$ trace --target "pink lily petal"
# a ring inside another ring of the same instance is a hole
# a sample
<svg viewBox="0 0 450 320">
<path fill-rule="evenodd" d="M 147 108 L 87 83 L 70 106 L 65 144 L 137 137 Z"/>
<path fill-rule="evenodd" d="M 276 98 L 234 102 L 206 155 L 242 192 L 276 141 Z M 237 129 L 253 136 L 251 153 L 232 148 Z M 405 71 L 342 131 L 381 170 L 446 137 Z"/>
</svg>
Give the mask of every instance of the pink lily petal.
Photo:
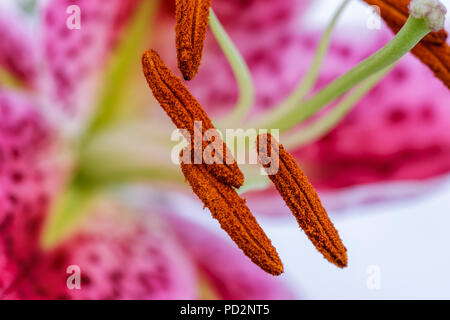
<svg viewBox="0 0 450 320">
<path fill-rule="evenodd" d="M 50 252 L 43 252 L 36 258 L 27 274 L 9 290 L 6 299 L 173 299 L 194 299 L 196 292 L 195 278 L 193 267 L 171 235 L 157 220 L 155 216 L 150 219 L 145 215 L 134 212 L 128 214 L 122 207 L 105 209 L 94 214 L 74 237 Z M 69 277 L 75 274 L 71 266 L 78 268 L 80 277 L 80 289 L 75 288 L 76 281 Z"/>
<path fill-rule="evenodd" d="M 50 89 L 52 98 L 61 103 L 64 108 L 71 110 L 89 100 L 79 95 L 87 95 L 87 81 L 105 66 L 106 59 L 120 37 L 122 28 L 125 24 L 136 6 L 138 0 L 109 0 L 105 1 L 75 0 L 71 1 L 61 0 L 50 0 L 45 8 L 43 28 L 43 41 L 45 48 L 45 55 L 52 79 Z M 73 5 L 80 7 L 81 19 L 80 29 L 68 29 L 67 22 L 70 16 L 67 12 L 68 7 Z"/>
<path fill-rule="evenodd" d="M 0 294 L 11 282 L 23 263 L 32 259 L 43 218 L 46 212 L 49 199 L 47 186 L 49 182 L 47 169 L 38 162 L 38 155 L 46 151 L 50 137 L 50 129 L 34 107 L 33 102 L 27 97 L 16 93 L 12 93 L 0 90 L 0 226 L 0 285 Z M 7 269 L 11 272 L 2 272 Z"/>
<path fill-rule="evenodd" d="M 33 34 L 22 16 L 16 12 L 2 8 L 0 14 L 0 68 L 4 68 L 19 80 L 29 86 L 34 83 L 37 73 L 37 59 Z"/>
<path fill-rule="evenodd" d="M 311 0 L 286 0 L 282 1 L 272 0 L 249 0 L 245 1 L 239 0 L 218 0 L 211 4 L 213 9 L 219 17 L 222 24 L 229 30 L 236 32 L 240 31 L 244 33 L 266 31 L 273 30 L 279 28 L 284 28 L 287 26 L 293 26 L 298 22 L 297 18 L 305 12 L 305 8 L 310 4 Z M 175 6 L 175 1 L 164 1 L 161 5 L 162 8 L 160 17 L 173 20 L 174 18 Z"/>
<path fill-rule="evenodd" d="M 214 2 L 213 7 L 215 11 L 220 17 L 221 22 L 226 26 L 227 30 L 239 31 L 247 33 L 273 30 L 279 28 L 285 29 L 288 26 L 292 26 L 299 20 L 295 20 L 302 15 L 310 2 L 309 0 L 287 0 L 283 1 L 271 0 L 253 0 L 249 1 L 235 0 L 223 0 Z"/>
<path fill-rule="evenodd" d="M 222 299 L 230 299 L 234 300 L 251 299 L 263 300 L 278 299 L 291 299 L 294 297 L 285 286 L 281 277 L 274 277 L 266 273 L 256 266 L 245 256 L 240 251 L 229 239 L 222 238 L 199 226 L 193 223 L 172 215 L 168 214 L 169 220 L 185 249 L 196 263 L 200 274 L 204 276 L 208 284 L 212 286 L 213 291 Z"/>
</svg>

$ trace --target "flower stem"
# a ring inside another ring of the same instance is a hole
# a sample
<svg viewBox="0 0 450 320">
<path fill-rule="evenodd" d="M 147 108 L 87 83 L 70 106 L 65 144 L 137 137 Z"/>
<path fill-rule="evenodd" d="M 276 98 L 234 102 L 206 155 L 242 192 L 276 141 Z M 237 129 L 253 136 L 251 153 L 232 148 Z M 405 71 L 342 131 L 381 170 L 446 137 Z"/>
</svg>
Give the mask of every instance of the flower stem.
<svg viewBox="0 0 450 320">
<path fill-rule="evenodd" d="M 212 9 L 210 9 L 210 26 L 213 33 L 224 53 L 232 69 L 236 79 L 239 90 L 239 97 L 236 106 L 231 114 L 227 118 L 223 120 L 224 124 L 236 124 L 236 122 L 244 120 L 251 108 L 254 102 L 254 89 L 251 74 L 245 61 L 240 53 L 226 32 Z"/>
<path fill-rule="evenodd" d="M 272 119 L 268 119 L 264 118 L 265 122 L 253 123 L 250 127 L 269 128 L 276 128 L 283 132 L 293 127 L 306 120 L 328 104 L 341 96 L 346 92 L 372 75 L 382 70 L 396 62 L 407 53 L 424 37 L 431 31 L 424 19 L 418 19 L 410 16 L 404 26 L 397 34 L 387 45 L 327 86 L 300 107 L 286 115 Z"/>
</svg>

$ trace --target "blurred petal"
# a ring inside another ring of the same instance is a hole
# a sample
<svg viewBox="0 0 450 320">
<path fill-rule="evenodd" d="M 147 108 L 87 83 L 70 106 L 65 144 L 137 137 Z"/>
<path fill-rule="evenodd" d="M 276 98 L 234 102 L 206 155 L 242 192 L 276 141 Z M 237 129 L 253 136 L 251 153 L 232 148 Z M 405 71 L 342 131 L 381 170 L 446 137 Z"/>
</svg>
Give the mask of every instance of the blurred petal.
<svg viewBox="0 0 450 320">
<path fill-rule="evenodd" d="M 272 0 L 252 0 L 248 1 L 236 0 L 222 0 L 213 2 L 214 9 L 220 16 L 221 21 L 227 29 L 244 32 L 248 36 L 254 32 L 268 31 L 280 28 L 284 29 L 295 24 L 310 2 L 309 0 L 286 0 L 282 1 Z"/>
<path fill-rule="evenodd" d="M 42 163 L 40 157 L 45 152 L 45 159 L 54 156 L 49 150 L 53 136 L 49 128 L 28 97 L 15 93 L 0 91 L 0 275 L 0 297 L 11 299 L 63 299 L 185 299 L 194 298 L 197 290 L 192 266 L 171 236 L 163 227 L 156 223 L 156 217 L 149 221 L 140 216 L 127 215 L 119 208 L 118 212 L 112 209 L 94 216 L 94 220 L 89 220 L 76 235 L 50 252 L 43 252 L 38 246 L 41 228 L 48 212 L 49 204 L 58 183 L 63 175 L 56 166 L 48 166 L 48 159 Z M 67 278 L 71 275 L 66 272 L 69 265 L 76 265 L 81 268 L 82 290 L 69 290 L 66 284 Z"/>
<path fill-rule="evenodd" d="M 281 277 L 275 277 L 268 274 L 255 265 L 232 243 L 223 238 L 217 236 L 195 224 L 174 216 L 170 215 L 169 220 L 185 249 L 191 255 L 192 259 L 196 262 L 201 275 L 205 277 L 207 282 L 212 288 L 213 292 L 222 299 L 243 300 L 241 299 L 256 300 L 261 299 L 265 300 L 276 299 L 292 299 L 293 297 L 284 284 Z"/>
<path fill-rule="evenodd" d="M 309 0 L 285 0 L 281 1 L 273 0 L 217 0 L 212 3 L 213 10 L 218 14 L 222 24 L 229 30 L 240 31 L 248 36 L 250 32 L 260 32 L 261 30 L 268 31 L 279 28 L 283 28 L 294 25 L 298 23 L 298 18 L 304 11 L 311 1 Z M 162 1 L 162 12 L 161 17 L 174 20 L 175 8 L 175 1 Z"/>
<path fill-rule="evenodd" d="M 35 79 L 37 72 L 37 59 L 35 47 L 34 37 L 27 21 L 25 21 L 25 17 L 21 16 L 18 12 L 13 12 L 2 7 L 0 14 L 0 68 L 3 68 L 13 75 L 17 79 L 27 85 L 32 85 Z"/>
<path fill-rule="evenodd" d="M 50 252 L 44 252 L 33 262 L 33 267 L 25 277 L 10 290 L 6 298 L 11 299 L 194 299 L 196 292 L 196 284 L 192 265 L 166 229 L 153 215 L 150 221 L 146 215 L 135 212 L 127 212 L 123 207 L 108 204 L 108 208 L 103 208 L 93 215 L 75 237 Z M 81 289 L 68 289 L 68 279 L 74 272 L 67 269 L 70 265 L 80 268 Z"/>
<path fill-rule="evenodd" d="M 65 108 L 71 110 L 88 101 L 86 94 L 89 89 L 89 79 L 103 68 L 107 57 L 116 44 L 121 31 L 139 0 L 112 0 L 102 1 L 80 0 L 67 1 L 63 0 L 50 0 L 44 9 L 43 40 L 45 48 L 45 57 L 47 61 L 51 79 L 49 88 L 51 96 Z M 73 5 L 80 7 L 80 29 L 69 29 L 67 24 L 71 14 L 67 12 L 68 7 Z"/>
<path fill-rule="evenodd" d="M 50 130 L 29 98 L 20 94 L 10 93 L 0 90 L 0 227 L 0 286 L 0 294 L 10 284 L 23 262 L 31 259 L 36 246 L 38 235 L 49 200 L 49 188 L 50 182 L 49 169 L 38 161 L 39 157 L 48 146 L 50 135 Z M 52 167 L 53 172 L 57 175 L 56 168 Z M 3 272 L 4 268 L 10 272 Z"/>
</svg>

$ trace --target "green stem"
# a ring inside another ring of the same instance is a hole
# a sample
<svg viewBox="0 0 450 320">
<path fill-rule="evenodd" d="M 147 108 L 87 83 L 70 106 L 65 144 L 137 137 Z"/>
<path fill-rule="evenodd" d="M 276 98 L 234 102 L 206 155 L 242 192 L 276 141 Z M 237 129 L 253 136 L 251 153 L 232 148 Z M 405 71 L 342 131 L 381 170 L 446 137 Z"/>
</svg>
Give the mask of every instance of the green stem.
<svg viewBox="0 0 450 320">
<path fill-rule="evenodd" d="M 245 61 L 240 53 L 226 32 L 212 9 L 210 11 L 210 26 L 213 33 L 224 53 L 232 69 L 236 79 L 239 90 L 239 96 L 237 104 L 232 113 L 223 120 L 224 125 L 229 124 L 235 124 L 239 121 L 243 121 L 249 112 L 254 102 L 254 89 L 251 74 Z"/>
<path fill-rule="evenodd" d="M 329 112 L 316 121 L 297 132 L 287 137 L 283 138 L 283 145 L 288 149 L 294 149 L 315 141 L 321 138 L 329 132 L 348 114 L 361 98 L 365 96 L 393 67 L 388 67 L 388 68 L 379 72 L 367 79 L 362 83 L 342 101 Z"/>
<path fill-rule="evenodd" d="M 282 117 L 273 119 L 268 119 L 264 122 L 257 123 L 252 123 L 250 127 L 269 128 L 276 128 L 283 132 L 299 124 L 313 115 L 322 108 L 341 96 L 353 87 L 369 77 L 391 65 L 402 57 L 407 53 L 424 37 L 430 32 L 425 19 L 417 19 L 410 16 L 404 26 L 392 40 L 387 45 L 327 86 L 296 110 Z"/>
</svg>

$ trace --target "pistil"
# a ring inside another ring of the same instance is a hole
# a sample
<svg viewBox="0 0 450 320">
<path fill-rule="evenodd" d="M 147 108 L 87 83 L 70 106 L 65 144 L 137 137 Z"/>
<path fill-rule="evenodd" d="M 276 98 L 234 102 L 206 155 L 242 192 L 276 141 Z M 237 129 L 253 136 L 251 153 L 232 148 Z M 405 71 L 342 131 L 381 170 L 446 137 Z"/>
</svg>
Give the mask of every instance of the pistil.
<svg viewBox="0 0 450 320">
<path fill-rule="evenodd" d="M 446 41 L 449 33 L 442 29 L 443 22 L 439 23 L 440 17 L 432 21 L 436 30 L 425 37 L 410 51 L 434 72 L 435 76 L 439 78 L 449 89 L 450 87 L 450 47 Z M 364 0 L 367 4 L 379 6 L 381 16 L 394 33 L 398 33 L 407 20 L 409 13 L 408 7 L 410 0 Z M 445 7 L 437 8 L 444 13 Z"/>
</svg>

